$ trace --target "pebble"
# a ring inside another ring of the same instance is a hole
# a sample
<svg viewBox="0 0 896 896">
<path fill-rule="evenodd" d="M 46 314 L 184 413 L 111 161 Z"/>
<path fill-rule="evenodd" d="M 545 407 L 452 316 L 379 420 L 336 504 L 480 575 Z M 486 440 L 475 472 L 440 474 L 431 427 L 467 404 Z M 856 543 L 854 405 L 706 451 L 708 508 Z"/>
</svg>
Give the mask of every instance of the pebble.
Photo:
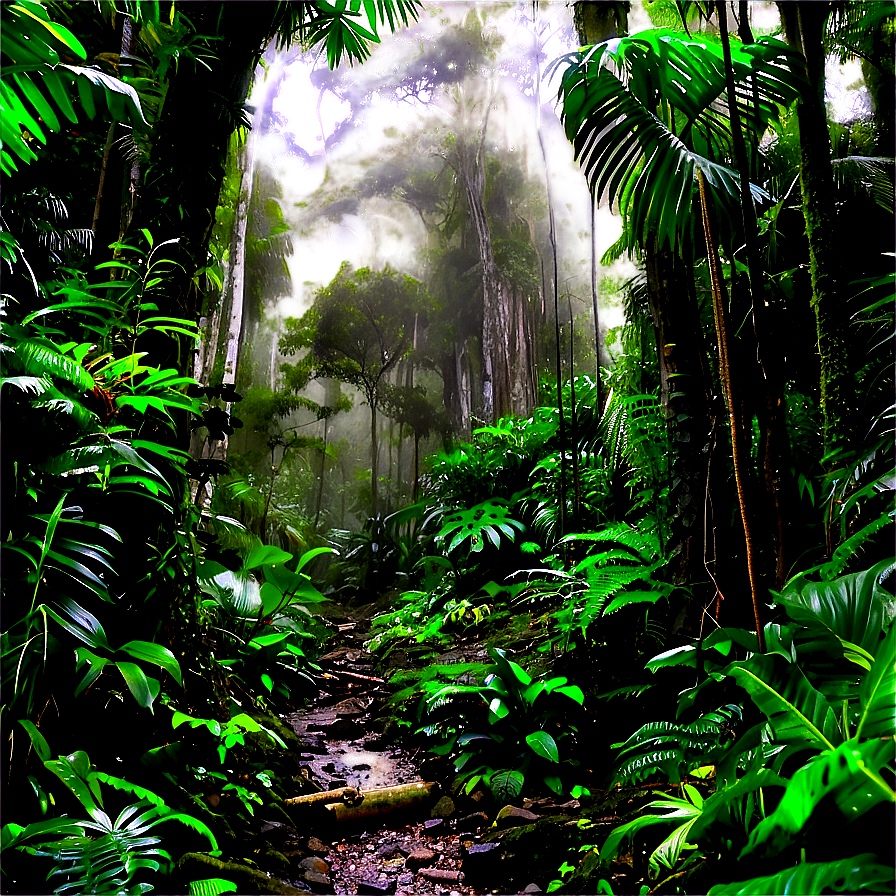
<svg viewBox="0 0 896 896">
<path fill-rule="evenodd" d="M 314 872 L 325 876 L 330 870 L 330 865 L 322 859 L 316 856 L 312 856 L 301 860 L 299 866 L 309 872 Z"/>
<path fill-rule="evenodd" d="M 311 836 L 307 842 L 307 849 L 313 853 L 324 856 L 328 854 L 330 850 L 329 846 L 315 836 Z"/>
<path fill-rule="evenodd" d="M 419 871 L 419 876 L 427 880 L 436 881 L 459 882 L 462 878 L 462 873 L 454 870 L 442 869 L 434 869 L 424 868 Z"/>
<path fill-rule="evenodd" d="M 433 864 L 436 858 L 436 854 L 433 850 L 426 848 L 417 848 L 410 853 L 405 860 L 405 864 L 409 869 L 420 868 Z"/>
<path fill-rule="evenodd" d="M 358 881 L 357 894 L 367 894 L 367 896 L 378 896 L 378 894 L 394 894 L 396 889 L 396 880 L 383 879 L 381 880 L 374 880 Z"/>
</svg>

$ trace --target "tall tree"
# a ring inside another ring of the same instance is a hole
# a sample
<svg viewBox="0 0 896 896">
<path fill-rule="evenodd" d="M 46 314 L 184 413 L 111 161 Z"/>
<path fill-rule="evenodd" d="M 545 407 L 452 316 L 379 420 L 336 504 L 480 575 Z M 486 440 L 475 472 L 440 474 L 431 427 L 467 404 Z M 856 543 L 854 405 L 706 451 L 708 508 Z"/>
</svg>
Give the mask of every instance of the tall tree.
<svg viewBox="0 0 896 896">
<path fill-rule="evenodd" d="M 414 331 L 418 317 L 425 316 L 432 305 L 422 283 L 388 268 L 379 272 L 364 268 L 355 271 L 346 262 L 331 283 L 317 292 L 313 306 L 301 319 L 289 318 L 280 345 L 281 352 L 290 355 L 307 348 L 313 378 L 333 378 L 352 385 L 361 391 L 370 410 L 371 511 L 375 517 L 378 511 L 378 432 L 377 413 L 387 385 L 387 374 L 413 349 Z"/>
<path fill-rule="evenodd" d="M 821 403 L 824 416 L 824 440 L 827 453 L 849 442 L 851 413 L 855 403 L 855 380 L 849 361 L 849 314 L 842 294 L 844 262 L 839 253 L 838 223 L 833 203 L 834 182 L 824 94 L 826 57 L 822 41 L 827 20 L 834 5 L 828 2 L 807 2 L 797 1 L 778 4 L 788 41 L 803 57 L 806 80 L 797 105 L 801 154 L 800 181 L 809 252 L 812 287 L 812 306 L 815 316 L 821 371 Z"/>
<path fill-rule="evenodd" d="M 749 171 L 738 172 L 730 167 L 733 151 L 732 105 L 756 141 L 779 113 L 779 103 L 786 104 L 797 96 L 793 55 L 782 42 L 768 39 L 730 48 L 731 77 L 726 77 L 727 44 L 708 37 L 692 38 L 667 29 L 657 29 L 580 52 L 566 71 L 561 90 L 567 134 L 583 164 L 594 193 L 618 202 L 627 224 L 619 247 L 644 251 L 666 411 L 676 437 L 679 463 L 676 476 L 683 487 L 676 503 L 682 516 L 697 524 L 692 531 L 700 532 L 698 501 L 705 500 L 708 456 L 710 382 L 700 364 L 699 325 L 689 284 L 696 245 L 694 202 L 696 174 L 703 175 L 706 201 L 713 207 L 716 220 L 728 224 L 727 231 L 715 235 L 732 258 L 744 229 L 738 226 L 739 178 L 748 183 Z M 741 431 L 745 424 L 743 403 L 731 398 L 732 432 Z M 752 490 L 739 489 L 746 535 L 755 512 L 744 505 Z M 751 589 L 756 605 L 755 558 L 750 557 Z M 727 85 L 733 81 L 739 88 L 726 95 Z M 728 352 L 731 371 L 738 360 Z M 681 72 L 686 72 L 686 89 L 681 88 Z M 748 554 L 755 549 L 747 537 Z M 683 397 L 689 400 L 689 407 L 681 407 Z"/>
</svg>

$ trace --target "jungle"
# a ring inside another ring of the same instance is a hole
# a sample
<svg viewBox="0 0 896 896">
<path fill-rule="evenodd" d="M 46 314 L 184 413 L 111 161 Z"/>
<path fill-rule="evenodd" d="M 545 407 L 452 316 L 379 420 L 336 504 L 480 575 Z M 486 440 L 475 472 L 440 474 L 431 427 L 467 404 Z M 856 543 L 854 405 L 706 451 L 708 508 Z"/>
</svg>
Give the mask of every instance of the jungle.
<svg viewBox="0 0 896 896">
<path fill-rule="evenodd" d="M 0 890 L 10 894 L 639 894 L 893 893 L 896 881 L 896 650 L 894 398 L 896 5 L 890 0 L 257 0 L 0 0 L 0 395 L 2 399 L 0 701 L 3 764 Z"/>
</svg>

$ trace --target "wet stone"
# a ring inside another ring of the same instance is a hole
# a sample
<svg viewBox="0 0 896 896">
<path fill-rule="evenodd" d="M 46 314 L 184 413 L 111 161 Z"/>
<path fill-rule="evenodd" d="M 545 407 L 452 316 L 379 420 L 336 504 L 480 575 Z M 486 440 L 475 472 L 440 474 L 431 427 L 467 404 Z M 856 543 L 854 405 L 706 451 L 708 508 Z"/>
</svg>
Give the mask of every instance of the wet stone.
<svg viewBox="0 0 896 896">
<path fill-rule="evenodd" d="M 519 826 L 529 824 L 539 820 L 539 816 L 528 810 L 510 805 L 506 805 L 500 810 L 496 818 L 496 826 L 500 829 L 515 826 Z"/>
<path fill-rule="evenodd" d="M 359 881 L 357 887 L 357 895 L 368 894 L 368 896 L 378 896 L 378 894 L 394 894 L 396 889 L 396 880 L 381 879 L 379 880 L 373 880 Z"/>
<path fill-rule="evenodd" d="M 330 870 L 329 864 L 322 859 L 316 856 L 311 856 L 300 861 L 299 866 L 309 872 L 314 872 L 325 876 Z"/>
<path fill-rule="evenodd" d="M 384 859 L 388 859 L 393 858 L 399 855 L 403 857 L 409 855 L 412 850 L 406 843 L 392 843 L 388 843 L 380 847 L 377 851 L 377 857 Z"/>
<path fill-rule="evenodd" d="M 443 818 L 433 818 L 425 821 L 423 826 L 425 834 L 434 835 L 444 832 L 446 826 Z"/>
<path fill-rule="evenodd" d="M 403 873 L 398 876 L 397 882 L 401 886 L 407 886 L 413 883 L 414 879 L 414 875 L 410 873 Z"/>
<path fill-rule="evenodd" d="M 327 855 L 331 848 L 325 843 L 315 836 L 311 836 L 307 842 L 307 849 L 313 853 L 323 856 Z"/>
<path fill-rule="evenodd" d="M 463 876 L 461 872 L 453 870 L 443 869 L 434 869 L 426 868 L 419 871 L 419 876 L 425 879 L 436 882 L 448 882 L 455 883 L 461 880 Z"/>
<path fill-rule="evenodd" d="M 436 819 L 443 819 L 448 818 L 453 815 L 456 810 L 454 801 L 449 796 L 442 796 L 435 804 L 431 812 L 431 818 Z"/>
<path fill-rule="evenodd" d="M 410 869 L 421 868 L 432 864 L 436 858 L 436 853 L 430 849 L 421 847 L 413 850 L 407 857 L 405 861 L 406 866 Z"/>
<path fill-rule="evenodd" d="M 306 871 L 302 879 L 315 891 L 323 893 L 328 892 L 332 892 L 332 885 L 330 879 L 327 875 L 312 871 Z"/>
<path fill-rule="evenodd" d="M 332 740 L 346 740 L 358 737 L 364 734 L 364 728 L 357 722 L 349 718 L 340 718 L 328 726 L 323 726 L 320 730 L 324 730 L 326 738 Z"/>
</svg>

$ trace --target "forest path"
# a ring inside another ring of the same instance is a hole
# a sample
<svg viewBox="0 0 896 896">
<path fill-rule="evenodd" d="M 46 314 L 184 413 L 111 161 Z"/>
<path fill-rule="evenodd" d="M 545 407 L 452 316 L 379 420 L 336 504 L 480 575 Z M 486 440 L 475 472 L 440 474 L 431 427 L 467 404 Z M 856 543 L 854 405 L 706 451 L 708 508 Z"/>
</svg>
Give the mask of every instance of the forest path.
<svg viewBox="0 0 896 896">
<path fill-rule="evenodd" d="M 439 810 L 455 811 L 454 804 L 440 799 L 437 790 L 429 800 L 416 803 L 408 813 L 352 823 L 310 824 L 311 830 L 294 831 L 304 848 L 292 856 L 286 847 L 292 836 L 279 825 L 271 825 L 268 833 L 273 849 L 282 849 L 292 863 L 293 875 L 277 875 L 300 890 L 320 893 L 446 896 L 483 893 L 465 885 L 461 863 L 468 849 L 479 840 L 475 832 L 489 823 L 483 814 L 451 823 L 439 817 Z M 332 604 L 326 612 L 329 621 L 337 626 L 338 634 L 319 663 L 323 671 L 321 692 L 306 708 L 285 717 L 303 744 L 300 762 L 310 779 L 324 791 L 351 786 L 361 791 L 422 781 L 419 769 L 427 755 L 395 744 L 389 733 L 393 726 L 386 705 L 392 689 L 377 673 L 374 659 L 363 647 L 369 636 L 369 621 L 380 609 L 375 605 L 351 606 Z"/>
</svg>

